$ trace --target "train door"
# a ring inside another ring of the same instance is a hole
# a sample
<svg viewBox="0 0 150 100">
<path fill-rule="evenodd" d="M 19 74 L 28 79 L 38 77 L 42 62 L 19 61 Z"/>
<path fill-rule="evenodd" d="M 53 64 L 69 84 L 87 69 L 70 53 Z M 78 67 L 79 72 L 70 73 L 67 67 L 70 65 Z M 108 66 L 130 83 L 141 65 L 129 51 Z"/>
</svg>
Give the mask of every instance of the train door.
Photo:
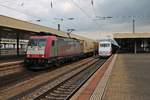
<svg viewBox="0 0 150 100">
<path fill-rule="evenodd" d="M 58 56 L 57 55 L 57 40 L 52 40 L 52 53 L 51 51 L 52 57 Z"/>
</svg>

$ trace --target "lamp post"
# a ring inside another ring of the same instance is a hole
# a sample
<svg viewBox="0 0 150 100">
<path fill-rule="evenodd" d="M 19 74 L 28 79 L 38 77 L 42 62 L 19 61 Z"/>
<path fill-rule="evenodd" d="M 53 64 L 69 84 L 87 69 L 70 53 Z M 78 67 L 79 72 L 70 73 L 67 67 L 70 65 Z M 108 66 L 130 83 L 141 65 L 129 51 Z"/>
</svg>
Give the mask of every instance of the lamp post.
<svg viewBox="0 0 150 100">
<path fill-rule="evenodd" d="M 135 32 L 135 19 L 133 17 L 133 35 Z"/>
<path fill-rule="evenodd" d="M 58 24 L 58 29 L 56 30 L 60 31 L 60 24 Z"/>
<path fill-rule="evenodd" d="M 135 34 L 135 19 L 133 15 L 132 20 L 132 33 Z M 137 47 L 136 38 L 134 41 L 134 54 L 138 53 L 137 52 Z"/>
<path fill-rule="evenodd" d="M 71 17 L 69 18 L 54 18 L 54 20 L 58 21 L 59 24 L 57 24 L 58 28 L 58 30 L 59 32 L 61 27 L 60 23 L 67 20 L 74 20 L 76 18 Z"/>
<path fill-rule="evenodd" d="M 54 20 L 59 21 L 57 25 L 57 30 L 60 31 L 60 22 L 63 22 L 64 19 L 62 18 L 54 18 Z"/>
</svg>

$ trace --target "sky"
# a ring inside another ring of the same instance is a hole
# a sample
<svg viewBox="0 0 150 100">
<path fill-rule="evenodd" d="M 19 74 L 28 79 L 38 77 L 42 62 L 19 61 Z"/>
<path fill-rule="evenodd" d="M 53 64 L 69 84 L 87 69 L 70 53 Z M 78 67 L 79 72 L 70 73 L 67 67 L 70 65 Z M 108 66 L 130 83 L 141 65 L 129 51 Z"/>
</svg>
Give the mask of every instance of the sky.
<svg viewBox="0 0 150 100">
<path fill-rule="evenodd" d="M 150 32 L 150 0 L 0 0 L 0 15 L 3 15 L 15 18 L 33 23 L 53 28 L 57 29 L 57 25 L 60 24 L 60 29 L 65 32 L 69 29 L 74 29 L 73 33 L 84 36 L 94 39 L 98 39 L 102 36 L 108 36 L 109 34 L 116 33 L 121 33 L 132 32 L 133 20 L 134 18 L 135 22 L 135 32 Z"/>
</svg>

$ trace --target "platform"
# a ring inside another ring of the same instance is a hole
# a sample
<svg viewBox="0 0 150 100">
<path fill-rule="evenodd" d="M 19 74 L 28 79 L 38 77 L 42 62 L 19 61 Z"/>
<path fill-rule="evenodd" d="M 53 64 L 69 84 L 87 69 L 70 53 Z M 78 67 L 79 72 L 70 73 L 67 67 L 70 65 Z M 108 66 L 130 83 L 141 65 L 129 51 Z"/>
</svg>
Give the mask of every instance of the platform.
<svg viewBox="0 0 150 100">
<path fill-rule="evenodd" d="M 3 56 L 5 57 L 0 57 L 0 68 L 2 66 L 9 65 L 13 64 L 22 63 L 24 59 L 24 56 Z"/>
<path fill-rule="evenodd" d="M 112 74 L 108 83 L 107 89 L 106 90 L 103 96 L 103 99 L 101 100 L 150 100 L 150 54 L 121 54 L 123 55 L 119 55 L 116 61 L 115 65 L 113 69 Z"/>
<path fill-rule="evenodd" d="M 95 83 L 96 82 L 92 79 L 89 80 L 73 97 L 72 100 L 109 100 L 150 100 L 150 58 L 150 54 L 118 54 L 115 62 L 113 66 L 112 67 L 112 72 L 110 66 L 109 67 L 110 71 L 107 70 L 103 76 L 104 77 L 100 79 L 98 84 L 93 84 L 91 88 L 89 84 Z M 107 81 L 107 77 L 109 76 L 108 80 Z M 92 89 L 93 87 L 94 89 L 94 90 Z M 93 91 L 92 92 L 92 93 L 89 92 Z"/>
</svg>

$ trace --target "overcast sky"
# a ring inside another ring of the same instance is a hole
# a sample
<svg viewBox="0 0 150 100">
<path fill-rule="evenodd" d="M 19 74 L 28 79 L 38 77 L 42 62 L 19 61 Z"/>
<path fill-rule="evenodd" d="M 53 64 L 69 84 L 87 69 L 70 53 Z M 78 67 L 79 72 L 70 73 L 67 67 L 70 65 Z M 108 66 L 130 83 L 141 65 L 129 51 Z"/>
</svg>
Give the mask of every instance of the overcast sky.
<svg viewBox="0 0 150 100">
<path fill-rule="evenodd" d="M 102 35 L 109 33 L 124 32 L 132 32 L 132 20 L 134 17 L 135 21 L 135 31 L 138 32 L 150 32 L 150 0 L 0 0 L 0 14 L 31 22 L 34 23 L 50 27 L 57 29 L 57 24 L 60 23 L 62 32 L 63 31 L 67 31 L 67 29 L 75 29 L 74 33 L 92 38 L 96 38 L 97 39 Z M 68 19 L 70 18 L 74 18 L 72 20 Z"/>
</svg>

